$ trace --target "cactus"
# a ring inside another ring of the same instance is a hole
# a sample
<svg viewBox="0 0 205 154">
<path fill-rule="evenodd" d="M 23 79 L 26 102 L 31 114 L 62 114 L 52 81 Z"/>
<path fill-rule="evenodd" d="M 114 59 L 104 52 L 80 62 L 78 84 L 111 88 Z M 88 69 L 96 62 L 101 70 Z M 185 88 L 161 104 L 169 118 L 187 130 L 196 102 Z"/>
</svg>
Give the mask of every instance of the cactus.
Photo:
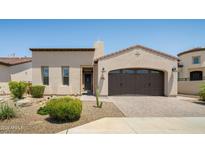
<svg viewBox="0 0 205 154">
<path fill-rule="evenodd" d="M 102 108 L 103 102 L 100 102 L 99 99 L 99 89 L 97 87 L 96 92 L 96 104 L 98 108 Z"/>
</svg>

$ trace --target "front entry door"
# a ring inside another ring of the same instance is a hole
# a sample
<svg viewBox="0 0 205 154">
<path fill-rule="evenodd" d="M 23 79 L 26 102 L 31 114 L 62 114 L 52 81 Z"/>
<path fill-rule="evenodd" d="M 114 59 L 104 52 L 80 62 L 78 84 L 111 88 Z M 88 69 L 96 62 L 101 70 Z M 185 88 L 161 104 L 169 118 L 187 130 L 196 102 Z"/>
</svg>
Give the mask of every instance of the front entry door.
<svg viewBox="0 0 205 154">
<path fill-rule="evenodd" d="M 91 74 L 85 74 L 85 80 L 84 84 L 85 82 L 85 86 L 84 90 L 87 91 L 91 91 L 92 89 L 91 82 L 92 84 L 92 78 Z"/>
</svg>

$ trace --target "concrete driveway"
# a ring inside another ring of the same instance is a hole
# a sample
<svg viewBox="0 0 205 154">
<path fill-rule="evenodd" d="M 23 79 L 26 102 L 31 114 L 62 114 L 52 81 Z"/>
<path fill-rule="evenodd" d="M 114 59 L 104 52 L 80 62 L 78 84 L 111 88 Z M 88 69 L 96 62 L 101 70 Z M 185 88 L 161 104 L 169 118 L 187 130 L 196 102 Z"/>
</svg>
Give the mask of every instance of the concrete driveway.
<svg viewBox="0 0 205 154">
<path fill-rule="evenodd" d="M 204 105 L 195 98 L 184 97 L 180 96 L 174 97 L 170 97 L 150 96 L 112 96 L 108 98 L 123 112 L 126 117 L 196 117 L 205 116 L 205 103 Z"/>
</svg>

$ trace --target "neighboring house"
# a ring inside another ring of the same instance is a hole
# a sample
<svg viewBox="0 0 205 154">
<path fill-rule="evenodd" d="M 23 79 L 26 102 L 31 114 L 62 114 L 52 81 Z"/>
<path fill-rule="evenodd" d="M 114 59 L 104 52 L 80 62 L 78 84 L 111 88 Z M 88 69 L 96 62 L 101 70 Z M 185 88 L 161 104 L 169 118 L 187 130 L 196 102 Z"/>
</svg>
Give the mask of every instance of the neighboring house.
<svg viewBox="0 0 205 154">
<path fill-rule="evenodd" d="M 178 54 L 179 60 L 180 58 L 179 65 L 179 70 L 178 75 L 179 79 L 178 86 L 178 92 L 184 94 L 198 94 L 201 86 L 203 82 L 204 84 L 205 68 L 205 48 L 193 48 L 195 49 L 191 49 Z"/>
<path fill-rule="evenodd" d="M 12 80 L 15 81 L 22 81 L 31 82 L 32 80 L 32 74 L 31 76 L 32 70 L 32 62 L 31 58 L 27 57 L 0 57 L 0 85 L 1 89 L 0 90 L 0 94 L 7 94 L 9 93 L 8 82 Z"/>
<path fill-rule="evenodd" d="M 106 96 L 109 95 L 124 95 L 128 94 L 151 95 L 177 96 L 177 58 L 173 56 L 139 45 L 133 46 L 111 54 L 104 56 L 104 47 L 103 42 L 99 41 L 95 43 L 94 48 L 31 48 L 32 54 L 32 82 L 34 85 L 38 84 L 42 84 L 46 85 L 45 93 L 50 95 L 54 94 L 57 95 L 76 94 L 80 95 L 84 93 L 91 94 L 95 94 L 96 88 L 99 88 L 100 95 Z"/>
</svg>

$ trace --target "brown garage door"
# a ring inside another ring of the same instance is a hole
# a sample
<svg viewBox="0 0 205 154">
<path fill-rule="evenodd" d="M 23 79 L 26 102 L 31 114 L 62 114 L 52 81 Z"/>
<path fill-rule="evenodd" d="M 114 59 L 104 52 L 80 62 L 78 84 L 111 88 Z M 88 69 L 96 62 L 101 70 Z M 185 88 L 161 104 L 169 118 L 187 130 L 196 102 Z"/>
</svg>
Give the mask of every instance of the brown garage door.
<svg viewBox="0 0 205 154">
<path fill-rule="evenodd" d="M 130 94 L 149 95 L 154 95 L 159 96 L 164 95 L 164 73 L 160 71 L 147 69 L 122 69 L 120 70 L 116 70 L 109 72 L 109 79 L 108 84 L 109 90 L 108 90 L 109 95 L 121 95 Z"/>
</svg>

